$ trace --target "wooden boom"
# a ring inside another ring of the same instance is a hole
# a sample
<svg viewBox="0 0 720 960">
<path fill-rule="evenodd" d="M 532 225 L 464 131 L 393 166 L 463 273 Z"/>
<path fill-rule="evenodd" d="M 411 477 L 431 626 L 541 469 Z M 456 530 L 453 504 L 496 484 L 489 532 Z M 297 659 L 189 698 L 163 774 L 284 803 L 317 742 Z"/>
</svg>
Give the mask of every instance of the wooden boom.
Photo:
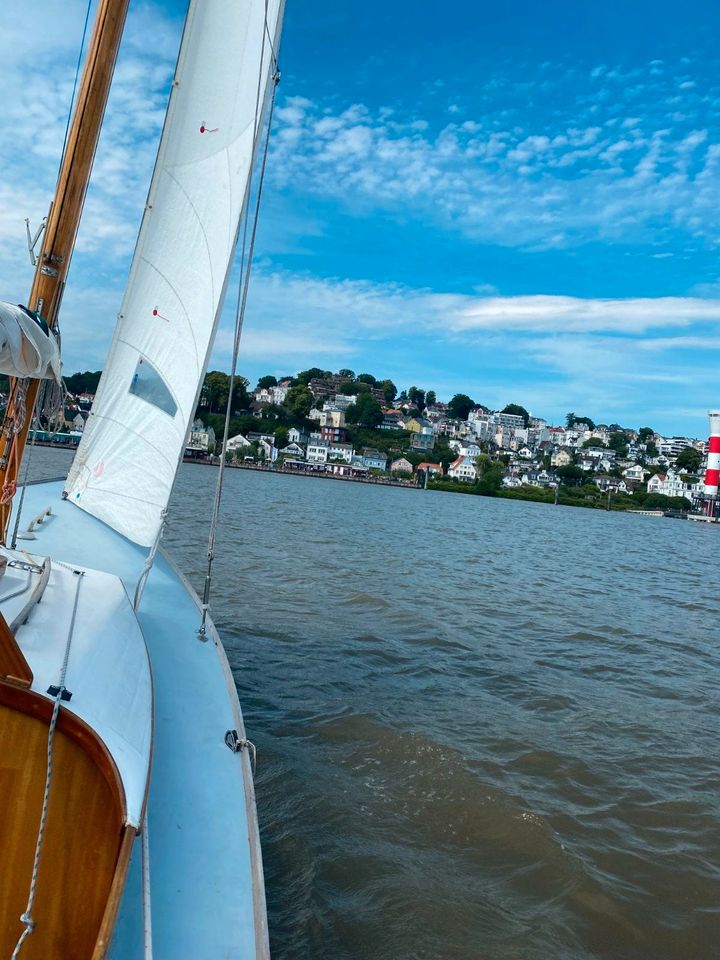
<svg viewBox="0 0 720 960">
<path fill-rule="evenodd" d="M 51 330 L 56 329 L 60 305 L 82 211 L 128 6 L 129 0 L 99 0 L 97 12 L 54 197 L 47 220 L 41 253 L 38 259 L 28 305 L 43 317 Z M 20 465 L 39 387 L 39 380 L 22 381 L 12 377 L 5 418 L 0 431 L 0 541 L 5 542 Z"/>
</svg>

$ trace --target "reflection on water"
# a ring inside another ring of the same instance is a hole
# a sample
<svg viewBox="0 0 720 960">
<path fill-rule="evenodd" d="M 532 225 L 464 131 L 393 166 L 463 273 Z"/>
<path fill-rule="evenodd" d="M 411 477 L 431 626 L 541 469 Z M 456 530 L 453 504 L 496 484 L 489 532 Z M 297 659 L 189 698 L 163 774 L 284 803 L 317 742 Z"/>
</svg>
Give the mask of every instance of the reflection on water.
<svg viewBox="0 0 720 960">
<path fill-rule="evenodd" d="M 715 958 L 720 937 L 720 780 L 717 622 L 720 618 L 716 572 L 720 533 L 699 525 L 517 502 L 228 471 L 212 609 L 228 649 L 250 734 L 259 747 L 257 788 L 274 959 L 381 960 L 679 960 Z M 214 468 L 188 465 L 181 471 L 165 543 L 197 586 L 201 585 Z"/>
</svg>

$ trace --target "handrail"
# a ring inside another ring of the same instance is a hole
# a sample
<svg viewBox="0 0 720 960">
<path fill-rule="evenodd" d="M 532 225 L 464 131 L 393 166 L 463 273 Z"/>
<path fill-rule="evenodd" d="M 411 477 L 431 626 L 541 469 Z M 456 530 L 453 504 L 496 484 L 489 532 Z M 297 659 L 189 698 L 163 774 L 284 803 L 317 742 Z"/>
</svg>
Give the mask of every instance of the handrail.
<svg viewBox="0 0 720 960">
<path fill-rule="evenodd" d="M 24 540 L 33 540 L 37 539 L 36 535 L 34 531 L 36 526 L 43 523 L 46 518 L 52 515 L 52 510 L 51 505 L 45 508 L 30 521 L 26 530 L 17 534 L 17 539 Z"/>
</svg>

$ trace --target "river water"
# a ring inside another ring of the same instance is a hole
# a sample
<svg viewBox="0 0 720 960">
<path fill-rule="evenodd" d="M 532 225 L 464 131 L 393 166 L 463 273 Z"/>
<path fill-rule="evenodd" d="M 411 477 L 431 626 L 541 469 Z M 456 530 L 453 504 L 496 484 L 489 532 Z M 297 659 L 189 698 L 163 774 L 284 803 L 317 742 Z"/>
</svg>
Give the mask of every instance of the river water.
<svg viewBox="0 0 720 960">
<path fill-rule="evenodd" d="M 215 574 L 212 610 L 235 674 L 249 735 L 258 746 L 257 794 L 274 960 L 704 960 L 720 956 L 720 698 L 718 694 L 718 574 L 720 529 L 699 524 L 536 504 L 228 470 Z M 201 584 L 215 468 L 188 464 L 180 473 L 165 544 L 197 588 Z M 65 463 L 66 453 L 38 449 L 35 473 Z"/>
</svg>

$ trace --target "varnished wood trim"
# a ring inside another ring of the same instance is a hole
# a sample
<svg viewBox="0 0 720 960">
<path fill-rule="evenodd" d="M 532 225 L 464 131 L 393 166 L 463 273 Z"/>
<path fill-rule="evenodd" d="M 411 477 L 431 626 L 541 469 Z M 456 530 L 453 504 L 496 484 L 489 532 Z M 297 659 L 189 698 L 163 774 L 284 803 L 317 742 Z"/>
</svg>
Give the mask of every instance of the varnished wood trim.
<svg viewBox="0 0 720 960">
<path fill-rule="evenodd" d="M 96 945 L 91 960 L 103 960 L 110 945 L 124 888 L 134 842 L 137 835 L 134 828 L 127 825 L 124 829 L 119 851 L 115 872 L 102 921 Z"/>
<path fill-rule="evenodd" d="M 33 674 L 29 665 L 2 613 L 0 613 L 0 680 L 5 680 L 20 688 L 28 688 L 32 685 Z"/>
<path fill-rule="evenodd" d="M 123 783 L 116 765 L 109 751 L 97 733 L 83 720 L 67 709 L 61 708 L 58 717 L 57 729 L 79 745 L 101 772 L 109 787 L 120 799 L 124 819 L 127 815 L 127 805 Z M 33 691 L 21 688 L 0 679 L 0 705 L 6 706 L 20 713 L 37 718 L 49 724 L 53 710 L 53 701 Z"/>
</svg>

